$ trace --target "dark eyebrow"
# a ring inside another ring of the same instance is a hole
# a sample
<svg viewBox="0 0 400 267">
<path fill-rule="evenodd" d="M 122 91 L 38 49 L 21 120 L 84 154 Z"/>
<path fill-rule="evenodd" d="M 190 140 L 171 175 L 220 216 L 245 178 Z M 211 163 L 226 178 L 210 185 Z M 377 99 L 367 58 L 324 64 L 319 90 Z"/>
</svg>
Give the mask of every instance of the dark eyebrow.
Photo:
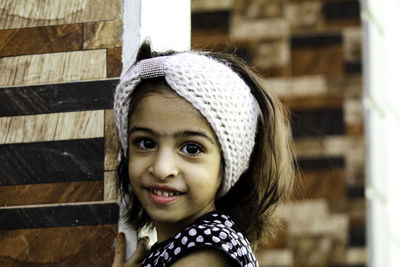
<svg viewBox="0 0 400 267">
<path fill-rule="evenodd" d="M 135 131 L 142 131 L 155 135 L 157 134 L 152 130 L 148 128 L 142 127 L 133 127 L 129 130 L 128 135 L 129 136 Z"/>
<path fill-rule="evenodd" d="M 184 130 L 186 131 L 179 131 L 175 133 L 174 132 L 174 136 L 188 137 L 191 136 L 197 136 L 205 138 L 210 142 L 215 145 L 216 145 L 215 141 L 210 137 L 206 134 L 202 132 L 196 131 Z M 159 136 L 163 135 L 158 133 L 157 133 L 151 129 L 144 127 L 132 127 L 129 131 L 129 136 L 135 131 L 141 131 L 146 132 L 152 135 Z"/>
</svg>

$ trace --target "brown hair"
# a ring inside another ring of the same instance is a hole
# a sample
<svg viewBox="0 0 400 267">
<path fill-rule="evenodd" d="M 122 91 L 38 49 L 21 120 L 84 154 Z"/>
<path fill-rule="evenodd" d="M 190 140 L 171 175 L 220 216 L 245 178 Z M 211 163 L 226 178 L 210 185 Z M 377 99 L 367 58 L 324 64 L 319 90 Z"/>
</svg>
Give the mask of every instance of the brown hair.
<svg viewBox="0 0 400 267">
<path fill-rule="evenodd" d="M 291 133 L 286 111 L 278 99 L 267 90 L 262 87 L 260 78 L 249 66 L 239 59 L 229 54 L 209 52 L 198 52 L 216 60 L 228 66 L 234 71 L 246 82 L 257 101 L 261 110 L 258 122 L 255 144 L 250 158 L 249 167 L 240 177 L 238 181 L 225 196 L 216 199 L 216 208 L 230 216 L 250 242 L 254 243 L 262 238 L 271 236 L 277 225 L 273 215 L 278 202 L 287 198 L 292 190 L 296 167 L 294 157 Z M 137 198 L 129 189 L 128 161 L 123 157 L 118 168 L 118 178 L 119 187 L 123 196 L 128 197 L 128 206 L 127 219 L 135 228 L 140 229 L 146 226 L 152 227 L 152 221 Z M 152 51 L 148 42 L 144 42 L 138 52 L 137 61 L 144 59 L 158 56 L 175 54 L 176 52 L 157 53 Z M 131 108 L 133 103 L 137 103 L 147 92 L 143 92 L 141 84 L 132 93 Z M 166 83 L 164 78 L 156 78 L 147 82 Z"/>
</svg>

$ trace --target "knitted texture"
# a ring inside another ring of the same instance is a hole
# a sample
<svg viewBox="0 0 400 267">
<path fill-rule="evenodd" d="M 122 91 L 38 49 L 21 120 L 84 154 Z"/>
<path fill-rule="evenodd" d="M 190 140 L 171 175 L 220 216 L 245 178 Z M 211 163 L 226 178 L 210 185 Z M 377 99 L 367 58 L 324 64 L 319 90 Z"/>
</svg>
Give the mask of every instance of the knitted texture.
<svg viewBox="0 0 400 267">
<path fill-rule="evenodd" d="M 186 52 L 170 56 L 147 59 L 139 62 L 125 74 L 121 77 L 121 81 L 116 90 L 114 106 L 116 123 L 122 151 L 126 156 L 128 147 L 128 117 L 131 95 L 135 87 L 144 79 L 164 76 L 166 81 L 173 90 L 193 105 L 206 119 L 216 134 L 222 151 L 224 162 L 224 176 L 218 196 L 224 196 L 248 167 L 250 156 L 254 146 L 257 122 L 259 111 L 257 103 L 249 88 L 241 78 L 226 65 L 204 55 L 197 54 L 193 52 Z"/>
</svg>

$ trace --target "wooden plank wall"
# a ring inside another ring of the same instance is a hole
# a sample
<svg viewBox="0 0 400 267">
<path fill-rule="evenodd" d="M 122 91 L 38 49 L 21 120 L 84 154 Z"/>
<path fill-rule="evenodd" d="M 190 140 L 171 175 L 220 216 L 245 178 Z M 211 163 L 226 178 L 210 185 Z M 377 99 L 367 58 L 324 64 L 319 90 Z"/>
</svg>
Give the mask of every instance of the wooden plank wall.
<svg viewBox="0 0 400 267">
<path fill-rule="evenodd" d="M 8 0 L 0 2 L 0 242 L 0 266 L 110 266 L 114 253 L 112 247 L 117 231 L 118 208 L 114 183 L 117 149 L 112 109 L 113 92 L 121 70 L 121 0 L 28 1 L 20 0 Z"/>
<path fill-rule="evenodd" d="M 265 78 L 265 85 L 275 91 L 291 111 L 292 124 L 299 164 L 302 171 L 300 180 L 301 190 L 297 191 L 292 203 L 280 210 L 284 228 L 273 241 L 262 244 L 258 247 L 257 254 L 261 266 L 366 266 L 364 173 L 365 157 L 361 95 L 362 91 L 360 5 L 358 0 L 235 0 L 214 1 L 210 0 L 192 0 L 192 47 L 200 49 L 211 49 L 215 51 L 232 51 L 255 67 Z"/>
</svg>

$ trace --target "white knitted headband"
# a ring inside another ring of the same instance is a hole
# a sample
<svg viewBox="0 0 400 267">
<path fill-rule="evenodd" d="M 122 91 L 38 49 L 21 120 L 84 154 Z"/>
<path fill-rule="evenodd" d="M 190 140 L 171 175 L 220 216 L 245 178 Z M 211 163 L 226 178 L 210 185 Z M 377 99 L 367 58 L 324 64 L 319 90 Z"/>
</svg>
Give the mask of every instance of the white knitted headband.
<svg viewBox="0 0 400 267">
<path fill-rule="evenodd" d="M 128 116 L 132 92 L 142 80 L 165 76 L 166 81 L 173 90 L 193 105 L 207 120 L 217 136 L 224 157 L 224 176 L 218 196 L 224 196 L 237 181 L 242 173 L 248 168 L 250 156 L 254 145 L 259 109 L 256 101 L 245 82 L 233 71 L 227 66 L 222 63 L 203 55 L 192 52 L 186 52 L 168 56 L 156 57 L 140 61 L 136 64 L 122 76 L 119 84 L 116 89 L 114 105 L 115 117 L 122 152 L 127 157 L 128 145 Z"/>
</svg>

